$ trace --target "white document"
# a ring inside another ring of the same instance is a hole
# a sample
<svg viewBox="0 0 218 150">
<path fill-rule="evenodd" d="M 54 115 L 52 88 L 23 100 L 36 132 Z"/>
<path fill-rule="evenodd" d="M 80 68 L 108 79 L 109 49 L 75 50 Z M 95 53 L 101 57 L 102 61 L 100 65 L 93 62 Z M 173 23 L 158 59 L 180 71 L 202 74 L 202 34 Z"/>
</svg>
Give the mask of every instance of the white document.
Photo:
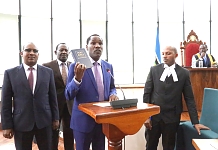
<svg viewBox="0 0 218 150">
<path fill-rule="evenodd" d="M 100 107 L 107 107 L 111 106 L 110 103 L 111 102 L 106 102 L 104 103 L 100 103 L 92 104 Z"/>
</svg>

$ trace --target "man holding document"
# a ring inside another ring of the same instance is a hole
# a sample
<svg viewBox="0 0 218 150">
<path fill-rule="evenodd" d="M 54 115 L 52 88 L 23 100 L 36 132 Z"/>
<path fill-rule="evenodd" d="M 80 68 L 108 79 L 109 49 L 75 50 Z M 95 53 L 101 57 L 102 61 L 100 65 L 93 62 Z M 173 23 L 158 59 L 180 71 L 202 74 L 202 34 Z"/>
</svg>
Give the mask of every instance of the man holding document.
<svg viewBox="0 0 218 150">
<path fill-rule="evenodd" d="M 95 122 L 95 120 L 88 115 L 78 109 L 78 105 L 81 103 L 95 102 L 102 101 L 109 101 L 118 100 L 116 93 L 116 89 L 114 84 L 114 80 L 111 76 L 107 71 L 108 68 L 113 75 L 113 69 L 112 65 L 105 61 L 100 59 L 103 49 L 103 41 L 101 37 L 96 34 L 92 34 L 94 35 L 89 36 L 86 43 L 86 48 L 91 61 L 94 65 L 90 68 L 86 68 L 85 64 L 78 62 L 71 64 L 68 75 L 68 79 L 65 91 L 65 95 L 67 100 L 75 99 L 74 100 L 73 112 L 71 118 L 71 127 L 74 131 L 74 135 L 76 143 L 76 150 L 89 150 L 90 145 L 92 142 L 92 150 L 105 150 L 105 137 L 102 131 L 102 125 Z"/>
</svg>

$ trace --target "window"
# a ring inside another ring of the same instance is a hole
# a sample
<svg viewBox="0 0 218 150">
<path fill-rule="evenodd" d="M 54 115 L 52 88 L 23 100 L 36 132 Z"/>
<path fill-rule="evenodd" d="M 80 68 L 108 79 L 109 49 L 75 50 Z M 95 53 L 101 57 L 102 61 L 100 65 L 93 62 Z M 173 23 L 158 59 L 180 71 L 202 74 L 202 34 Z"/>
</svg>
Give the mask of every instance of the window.
<svg viewBox="0 0 218 150">
<path fill-rule="evenodd" d="M 0 87 L 2 86 L 3 80 L 4 71 L 7 69 L 14 67 L 19 65 L 19 52 L 18 33 L 18 20 L 16 15 L 8 15 L 0 14 L 0 39 L 1 47 L 0 52 L 1 50 L 0 63 L 1 64 L 0 71 Z"/>
<path fill-rule="evenodd" d="M 136 0 L 133 4 L 133 13 L 134 29 L 133 27 L 134 33 L 134 83 L 139 84 L 144 84 L 147 78 L 147 76 L 150 70 L 150 67 L 154 65 L 155 59 L 155 51 L 157 23 L 157 9 L 153 9 L 158 7 L 157 6 L 157 2 L 156 1 L 152 1 Z"/>
<path fill-rule="evenodd" d="M 21 20 L 21 30 L 22 34 L 21 35 L 21 41 L 23 46 L 26 42 L 32 42 L 36 45 L 39 50 L 39 55 L 38 64 L 41 64 L 47 62 L 51 60 L 51 22 L 49 18 L 45 18 L 27 17 L 22 17 Z"/>
</svg>

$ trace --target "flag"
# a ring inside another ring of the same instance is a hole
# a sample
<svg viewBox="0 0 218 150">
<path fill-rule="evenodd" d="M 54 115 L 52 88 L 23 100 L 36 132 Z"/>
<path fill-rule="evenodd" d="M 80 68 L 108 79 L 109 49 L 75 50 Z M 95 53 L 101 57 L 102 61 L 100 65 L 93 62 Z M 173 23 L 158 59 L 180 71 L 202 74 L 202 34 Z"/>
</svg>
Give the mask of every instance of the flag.
<svg viewBox="0 0 218 150">
<path fill-rule="evenodd" d="M 160 49 L 159 36 L 159 27 L 157 27 L 157 33 L 156 38 L 156 42 L 155 55 L 155 65 L 162 63 L 161 62 L 161 56 Z"/>
</svg>

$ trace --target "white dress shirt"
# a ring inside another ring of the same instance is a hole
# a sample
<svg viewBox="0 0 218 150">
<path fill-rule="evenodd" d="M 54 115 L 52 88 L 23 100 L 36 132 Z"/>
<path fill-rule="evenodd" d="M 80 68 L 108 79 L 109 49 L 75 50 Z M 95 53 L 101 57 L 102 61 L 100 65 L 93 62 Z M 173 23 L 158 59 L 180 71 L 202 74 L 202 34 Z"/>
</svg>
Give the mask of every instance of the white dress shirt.
<svg viewBox="0 0 218 150">
<path fill-rule="evenodd" d="M 58 64 L 59 68 L 59 69 L 62 75 L 62 63 L 66 64 L 65 65 L 64 64 L 67 75 L 68 77 L 68 71 L 67 62 L 63 62 L 57 59 Z"/>
</svg>

